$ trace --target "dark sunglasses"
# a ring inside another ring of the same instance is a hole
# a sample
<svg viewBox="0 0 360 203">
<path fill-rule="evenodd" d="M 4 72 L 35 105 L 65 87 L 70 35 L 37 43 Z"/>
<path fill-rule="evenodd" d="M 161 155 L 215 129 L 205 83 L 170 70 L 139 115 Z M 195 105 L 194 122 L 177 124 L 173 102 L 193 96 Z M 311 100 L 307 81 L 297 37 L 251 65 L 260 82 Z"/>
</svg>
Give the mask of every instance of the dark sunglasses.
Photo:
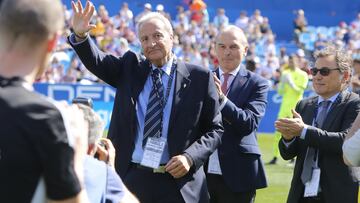
<svg viewBox="0 0 360 203">
<path fill-rule="evenodd" d="M 314 76 L 316 76 L 319 71 L 322 76 L 327 76 L 329 75 L 331 71 L 336 70 L 340 70 L 340 68 L 333 68 L 323 67 L 319 69 L 318 68 L 314 68 L 310 69 L 311 74 Z"/>
</svg>

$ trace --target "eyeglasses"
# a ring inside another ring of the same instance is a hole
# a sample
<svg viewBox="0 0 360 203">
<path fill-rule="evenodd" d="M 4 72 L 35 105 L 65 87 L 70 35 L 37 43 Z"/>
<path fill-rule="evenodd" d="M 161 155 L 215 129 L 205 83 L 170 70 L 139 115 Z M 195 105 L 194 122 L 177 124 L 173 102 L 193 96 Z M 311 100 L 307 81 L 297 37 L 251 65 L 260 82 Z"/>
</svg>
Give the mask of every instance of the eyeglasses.
<svg viewBox="0 0 360 203">
<path fill-rule="evenodd" d="M 318 68 L 314 68 L 310 69 L 310 71 L 312 75 L 312 76 L 316 76 L 319 71 L 321 73 L 319 74 L 323 76 L 327 76 L 329 75 L 331 71 L 336 70 L 342 70 L 339 68 L 333 68 L 323 67 L 319 69 Z"/>
</svg>

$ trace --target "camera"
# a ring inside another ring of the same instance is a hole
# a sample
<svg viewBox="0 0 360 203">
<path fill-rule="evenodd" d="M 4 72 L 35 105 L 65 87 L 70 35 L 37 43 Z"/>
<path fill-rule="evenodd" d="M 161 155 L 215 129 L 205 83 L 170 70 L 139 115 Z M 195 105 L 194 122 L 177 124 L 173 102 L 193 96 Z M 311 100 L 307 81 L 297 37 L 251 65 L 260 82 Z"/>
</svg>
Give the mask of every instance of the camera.
<svg viewBox="0 0 360 203">
<path fill-rule="evenodd" d="M 106 150 L 107 148 L 105 142 L 102 140 L 101 139 L 98 143 L 100 146 L 105 148 Z"/>
<path fill-rule="evenodd" d="M 98 142 L 98 146 L 99 145 L 104 148 L 105 148 L 106 151 L 107 149 L 107 148 L 103 140 L 101 140 Z M 94 158 L 99 159 L 99 154 L 97 151 L 94 156 Z"/>
<path fill-rule="evenodd" d="M 87 106 L 91 108 L 93 108 L 93 102 L 91 98 L 79 97 L 77 97 L 73 99 L 72 102 L 74 104 L 82 104 Z"/>
</svg>

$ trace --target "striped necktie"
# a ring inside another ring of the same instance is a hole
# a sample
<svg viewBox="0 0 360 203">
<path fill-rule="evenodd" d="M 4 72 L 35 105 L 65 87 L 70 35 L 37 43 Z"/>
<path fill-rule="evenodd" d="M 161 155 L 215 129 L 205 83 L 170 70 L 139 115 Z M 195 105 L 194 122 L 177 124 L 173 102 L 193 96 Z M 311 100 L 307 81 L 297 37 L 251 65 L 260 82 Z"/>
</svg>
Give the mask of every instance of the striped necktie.
<svg viewBox="0 0 360 203">
<path fill-rule="evenodd" d="M 145 146 L 148 137 L 159 137 L 161 136 L 162 126 L 162 121 L 163 111 L 162 104 L 164 100 L 164 90 L 163 85 L 161 80 L 161 76 L 163 71 L 159 68 L 157 68 L 152 71 L 151 77 L 152 75 L 153 86 L 150 94 L 149 97 L 146 114 L 145 119 L 144 129 L 143 142 L 143 146 Z"/>
</svg>

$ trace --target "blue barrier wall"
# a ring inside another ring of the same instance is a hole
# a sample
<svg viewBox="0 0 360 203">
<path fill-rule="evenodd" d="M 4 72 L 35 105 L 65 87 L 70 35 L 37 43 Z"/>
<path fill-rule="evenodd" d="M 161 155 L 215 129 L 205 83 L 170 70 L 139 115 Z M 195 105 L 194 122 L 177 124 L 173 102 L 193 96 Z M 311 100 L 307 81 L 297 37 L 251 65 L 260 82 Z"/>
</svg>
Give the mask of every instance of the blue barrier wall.
<svg viewBox="0 0 360 203">
<path fill-rule="evenodd" d="M 268 94 L 268 99 L 267 97 L 268 103 L 266 109 L 265 115 L 261 122 L 259 127 L 258 132 L 268 133 L 272 133 L 275 132 L 274 122 L 276 121 L 281 102 L 281 96 L 277 94 L 277 92 L 273 90 L 270 90 Z M 314 93 L 311 91 L 305 91 L 304 96 L 305 97 L 312 96 L 310 95 Z"/>
<path fill-rule="evenodd" d="M 105 128 L 108 129 L 112 111 L 115 94 L 115 89 L 107 85 L 87 85 L 65 84 L 56 84 L 38 83 L 34 85 L 34 89 L 38 92 L 51 98 L 55 100 L 64 100 L 70 103 L 74 98 L 79 97 L 85 97 L 93 99 L 93 107 L 96 112 L 100 115 L 105 124 Z"/>
<path fill-rule="evenodd" d="M 50 97 L 56 100 L 64 100 L 70 102 L 76 97 L 89 97 L 93 99 L 94 103 L 94 110 L 99 113 L 102 118 L 106 124 L 107 129 L 108 127 L 112 110 L 115 93 L 115 89 L 107 85 L 85 85 L 63 84 L 53 84 L 39 83 L 33 85 L 36 91 L 42 94 Z M 259 127 L 258 132 L 268 133 L 272 133 L 275 131 L 274 127 L 274 123 L 277 118 L 279 108 L 281 101 L 281 97 L 274 91 L 270 91 L 268 95 L 268 102 L 265 115 L 261 122 Z M 309 92 L 305 92 L 305 96 L 309 96 L 311 92 L 307 91 Z"/>
<path fill-rule="evenodd" d="M 208 6 L 208 11 L 210 15 L 210 20 L 212 20 L 216 13 L 217 8 L 222 7 L 226 9 L 226 13 L 233 23 L 238 16 L 240 11 L 243 10 L 247 11 L 249 15 L 256 9 L 260 9 L 263 15 L 269 17 L 272 28 L 280 40 L 291 40 L 293 27 L 292 22 L 295 16 L 293 12 L 298 9 L 303 9 L 310 25 L 319 26 L 335 26 L 341 21 L 349 22 L 355 18 L 357 12 L 360 11 L 360 0 L 294 0 L 213 0 L 204 0 Z M 127 0 L 130 8 L 134 13 L 135 15 L 143 9 L 143 4 L 149 2 L 153 5 L 153 9 L 159 2 L 165 6 L 165 10 L 170 13 L 174 17 L 176 13 L 176 5 L 184 5 L 185 0 Z M 107 7 L 111 15 L 117 13 L 123 1 L 96 0 L 92 0 L 96 6 L 103 4 Z M 70 9 L 70 0 L 63 0 L 63 1 Z"/>
</svg>

